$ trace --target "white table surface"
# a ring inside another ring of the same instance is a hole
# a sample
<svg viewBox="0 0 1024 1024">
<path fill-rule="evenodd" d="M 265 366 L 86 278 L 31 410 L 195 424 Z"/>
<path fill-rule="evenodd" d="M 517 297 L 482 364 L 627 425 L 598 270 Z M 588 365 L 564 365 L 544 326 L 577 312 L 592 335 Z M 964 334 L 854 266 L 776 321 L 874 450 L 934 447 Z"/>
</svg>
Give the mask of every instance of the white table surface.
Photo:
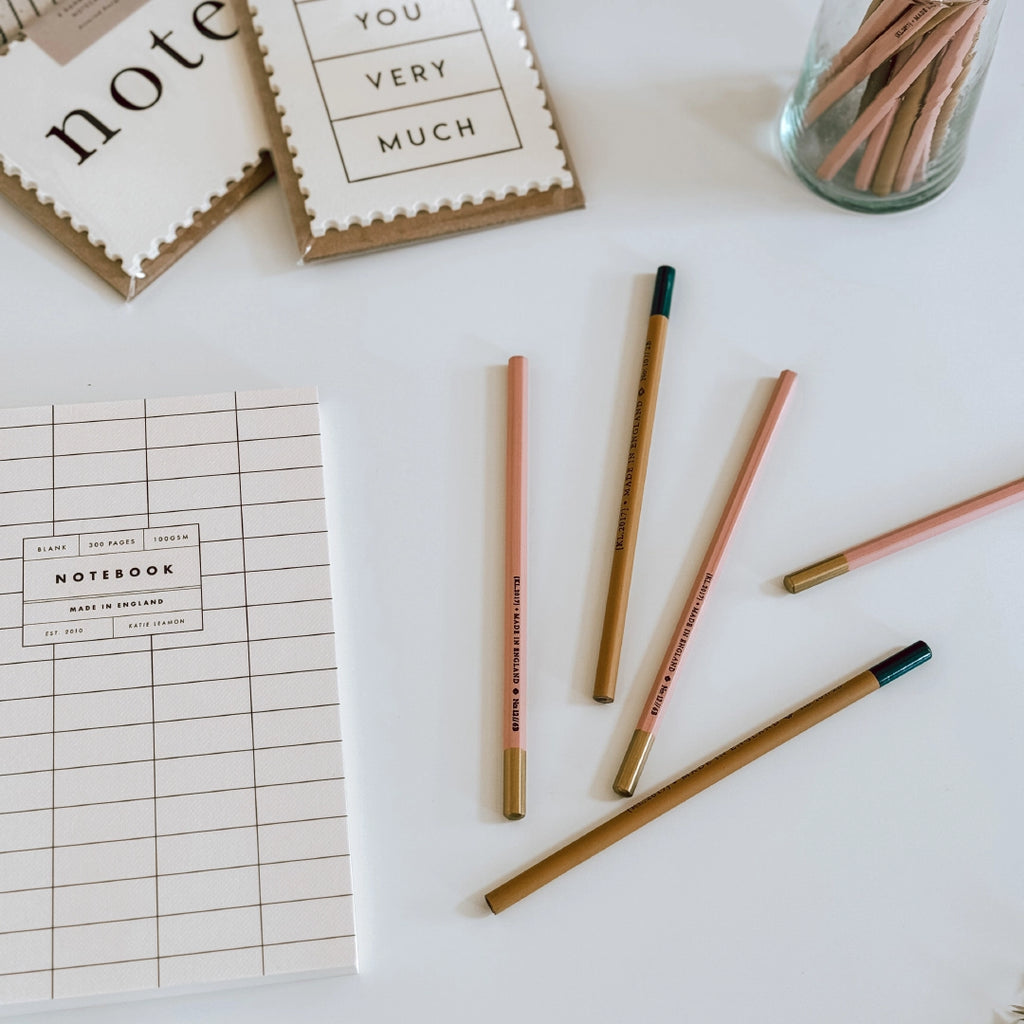
<svg viewBox="0 0 1024 1024">
<path fill-rule="evenodd" d="M 773 124 L 802 57 L 817 0 L 724 4 L 530 0 L 525 11 L 589 201 L 587 211 L 346 261 L 300 268 L 280 192 L 269 184 L 130 306 L 10 207 L 0 207 L 0 259 L 4 284 L 2 405 L 13 406 L 317 383 L 321 389 L 362 974 L 40 1014 L 37 1022 L 318 1022 L 636 1020 L 781 1024 L 994 1024 L 1024 983 L 1024 506 L 1008 510 L 794 598 L 780 588 L 782 573 L 1020 475 L 1024 431 L 1021 258 L 1024 229 L 1024 20 L 1011 4 L 959 182 L 933 205 L 884 219 L 845 213 L 810 195 L 777 160 Z M 933 645 L 933 661 L 609 849 L 497 918 L 488 914 L 481 893 L 625 805 L 609 791 L 612 777 L 774 376 L 787 367 L 800 372 L 797 388 L 706 606 L 640 789 L 646 793 L 778 715 L 920 637 Z M 524 822 L 502 820 L 498 785 L 505 361 L 518 352 L 531 359 L 530 805 Z M 664 261 L 679 271 L 616 703 L 599 707 L 589 698 L 653 269 Z"/>
</svg>

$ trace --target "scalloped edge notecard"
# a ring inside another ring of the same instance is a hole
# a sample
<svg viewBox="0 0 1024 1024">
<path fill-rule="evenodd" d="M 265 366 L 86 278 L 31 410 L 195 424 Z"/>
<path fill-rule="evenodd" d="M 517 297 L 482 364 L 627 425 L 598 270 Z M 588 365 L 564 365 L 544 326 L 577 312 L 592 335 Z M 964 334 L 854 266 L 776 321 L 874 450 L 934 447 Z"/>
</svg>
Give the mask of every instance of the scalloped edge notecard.
<svg viewBox="0 0 1024 1024">
<path fill-rule="evenodd" d="M 24 26 L 25 33 L 0 54 L 0 92 L 18 99 L 0 107 L 0 192 L 70 249 L 126 298 L 132 298 L 217 224 L 272 173 L 266 125 L 252 86 L 235 15 L 225 0 L 108 0 L 99 8 L 93 0 L 65 0 Z"/>
<path fill-rule="evenodd" d="M 585 203 L 516 5 L 504 0 L 234 0 L 269 126 L 275 165 L 287 199 L 303 261 L 354 253 L 581 207 Z"/>
</svg>

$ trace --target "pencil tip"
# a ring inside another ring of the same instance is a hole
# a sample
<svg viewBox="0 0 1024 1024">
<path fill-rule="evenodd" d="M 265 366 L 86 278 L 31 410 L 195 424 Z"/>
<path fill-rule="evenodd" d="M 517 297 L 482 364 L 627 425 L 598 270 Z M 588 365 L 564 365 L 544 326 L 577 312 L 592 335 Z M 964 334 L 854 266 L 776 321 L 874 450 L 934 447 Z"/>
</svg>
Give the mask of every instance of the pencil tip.
<svg viewBox="0 0 1024 1024">
<path fill-rule="evenodd" d="M 783 578 L 784 587 L 791 593 L 796 594 L 848 572 L 850 567 L 845 555 L 839 554 L 789 574 Z"/>
</svg>

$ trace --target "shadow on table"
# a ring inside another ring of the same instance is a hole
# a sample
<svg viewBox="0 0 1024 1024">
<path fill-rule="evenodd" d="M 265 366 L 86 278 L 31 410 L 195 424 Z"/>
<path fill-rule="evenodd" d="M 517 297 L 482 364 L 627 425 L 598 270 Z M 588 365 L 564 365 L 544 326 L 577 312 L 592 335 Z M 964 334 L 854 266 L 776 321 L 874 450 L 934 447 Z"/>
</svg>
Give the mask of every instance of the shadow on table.
<svg viewBox="0 0 1024 1024">
<path fill-rule="evenodd" d="M 642 89 L 589 92 L 570 107 L 563 126 L 591 207 L 621 205 L 626 217 L 641 203 L 664 204 L 667 198 L 676 198 L 683 204 L 703 204 L 709 193 L 747 208 L 752 204 L 766 208 L 808 206 L 813 202 L 786 165 L 778 143 L 778 122 L 794 76 L 790 73 L 732 75 L 713 78 L 647 83 Z"/>
</svg>

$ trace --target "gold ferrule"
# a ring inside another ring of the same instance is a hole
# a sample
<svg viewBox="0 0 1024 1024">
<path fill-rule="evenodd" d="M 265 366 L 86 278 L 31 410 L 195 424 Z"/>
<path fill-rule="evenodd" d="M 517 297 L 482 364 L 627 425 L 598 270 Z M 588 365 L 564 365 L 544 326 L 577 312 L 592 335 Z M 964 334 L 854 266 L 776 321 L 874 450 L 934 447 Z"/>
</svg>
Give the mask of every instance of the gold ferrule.
<svg viewBox="0 0 1024 1024">
<path fill-rule="evenodd" d="M 824 560 L 785 576 L 783 580 L 786 590 L 795 594 L 821 583 L 847 573 L 850 567 L 845 555 L 840 554 Z"/>
<path fill-rule="evenodd" d="M 522 819 L 526 812 L 526 750 L 521 748 L 509 748 L 504 750 L 503 759 L 503 815 L 510 820 Z"/>
<path fill-rule="evenodd" d="M 614 791 L 619 795 L 629 797 L 633 795 L 644 767 L 654 740 L 653 734 L 639 729 L 634 732 L 613 784 Z"/>
</svg>

